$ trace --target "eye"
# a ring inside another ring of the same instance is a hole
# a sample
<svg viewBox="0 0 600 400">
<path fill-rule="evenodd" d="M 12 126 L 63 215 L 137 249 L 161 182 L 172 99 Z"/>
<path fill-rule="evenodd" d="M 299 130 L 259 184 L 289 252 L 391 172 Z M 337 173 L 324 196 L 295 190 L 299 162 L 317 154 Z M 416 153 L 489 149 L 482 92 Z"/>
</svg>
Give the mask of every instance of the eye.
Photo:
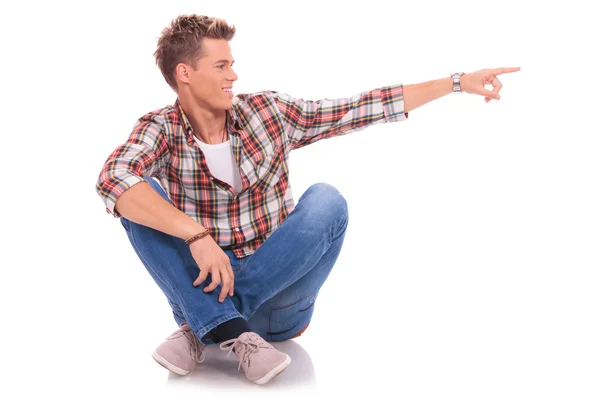
<svg viewBox="0 0 600 400">
<path fill-rule="evenodd" d="M 220 69 L 224 69 L 225 66 L 222 64 L 220 65 L 215 66 Z"/>
</svg>

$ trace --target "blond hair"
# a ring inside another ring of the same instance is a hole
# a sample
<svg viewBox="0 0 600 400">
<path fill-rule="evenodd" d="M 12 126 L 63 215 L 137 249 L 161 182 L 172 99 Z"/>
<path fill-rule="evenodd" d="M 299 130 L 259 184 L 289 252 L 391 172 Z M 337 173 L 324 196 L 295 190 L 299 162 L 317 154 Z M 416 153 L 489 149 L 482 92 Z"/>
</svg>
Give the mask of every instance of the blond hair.
<svg viewBox="0 0 600 400">
<path fill-rule="evenodd" d="M 202 54 L 202 40 L 206 38 L 223 39 L 229 41 L 235 36 L 235 26 L 227 24 L 226 20 L 200 15 L 192 14 L 190 15 L 182 15 L 171 21 L 170 25 L 164 28 L 158 41 L 157 48 L 153 55 L 156 59 L 156 63 L 166 81 L 173 90 L 177 91 L 177 83 L 175 77 L 175 69 L 178 63 L 185 63 L 195 68 Z"/>
</svg>

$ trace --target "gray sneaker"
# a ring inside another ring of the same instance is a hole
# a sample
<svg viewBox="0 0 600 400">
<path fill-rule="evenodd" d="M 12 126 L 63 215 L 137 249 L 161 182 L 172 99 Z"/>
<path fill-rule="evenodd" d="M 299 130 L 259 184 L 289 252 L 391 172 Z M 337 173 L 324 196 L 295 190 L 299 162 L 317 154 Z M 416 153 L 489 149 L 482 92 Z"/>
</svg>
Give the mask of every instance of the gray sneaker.
<svg viewBox="0 0 600 400">
<path fill-rule="evenodd" d="M 223 350 L 229 350 L 229 354 L 235 350 L 236 356 L 240 363 L 238 369 L 243 368 L 247 378 L 258 384 L 264 384 L 268 382 L 287 368 L 291 361 L 290 357 L 286 354 L 277 350 L 256 333 L 252 332 L 245 332 L 236 339 L 232 339 L 221 343 L 219 347 Z"/>
<path fill-rule="evenodd" d="M 197 338 L 187 323 L 183 323 L 180 328 L 172 334 L 153 352 L 152 356 L 155 361 L 170 371 L 179 375 L 186 375 L 195 369 L 198 363 L 203 361 L 202 352 L 205 346 Z"/>
</svg>

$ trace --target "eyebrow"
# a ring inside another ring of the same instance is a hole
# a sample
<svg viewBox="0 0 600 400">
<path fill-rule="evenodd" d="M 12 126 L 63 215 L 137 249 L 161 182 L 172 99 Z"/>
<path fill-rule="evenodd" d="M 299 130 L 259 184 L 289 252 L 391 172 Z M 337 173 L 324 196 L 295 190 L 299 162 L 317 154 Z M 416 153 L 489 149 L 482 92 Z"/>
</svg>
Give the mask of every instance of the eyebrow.
<svg viewBox="0 0 600 400">
<path fill-rule="evenodd" d="M 223 63 L 230 63 L 230 60 L 225 59 L 221 59 L 213 63 L 214 66 L 214 64 Z M 232 66 L 235 62 L 235 60 L 232 60 L 231 63 Z"/>
</svg>

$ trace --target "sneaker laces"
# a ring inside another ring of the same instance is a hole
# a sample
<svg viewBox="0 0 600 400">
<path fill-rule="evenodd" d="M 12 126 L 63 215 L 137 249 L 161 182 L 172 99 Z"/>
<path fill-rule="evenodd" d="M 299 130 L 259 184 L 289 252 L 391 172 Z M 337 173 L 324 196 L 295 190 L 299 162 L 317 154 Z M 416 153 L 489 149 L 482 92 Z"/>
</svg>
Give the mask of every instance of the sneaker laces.
<svg viewBox="0 0 600 400">
<path fill-rule="evenodd" d="M 200 343 L 198 339 L 192 331 L 190 330 L 188 335 L 187 336 L 190 341 L 191 345 L 191 349 L 190 347 L 192 357 L 198 362 L 196 363 L 201 363 L 205 360 L 204 356 L 203 351 L 204 346 Z"/>
<path fill-rule="evenodd" d="M 183 326 L 168 337 L 167 340 L 174 339 L 184 336 L 190 344 L 190 356 L 195 359 L 197 363 L 201 363 L 204 361 L 203 346 L 198 339 L 189 326 L 190 325 Z"/>
<path fill-rule="evenodd" d="M 251 354 L 258 351 L 261 345 L 260 341 L 256 337 L 247 335 L 244 339 L 236 338 L 225 341 L 220 344 L 220 349 L 225 351 L 229 349 L 227 356 L 228 358 L 232 351 L 237 347 L 236 354 L 241 354 L 240 361 L 238 367 L 239 371 L 243 363 L 245 366 L 245 370 L 247 370 L 249 366 L 250 362 L 249 358 Z M 263 347 L 267 348 L 269 347 L 261 346 Z"/>
</svg>

